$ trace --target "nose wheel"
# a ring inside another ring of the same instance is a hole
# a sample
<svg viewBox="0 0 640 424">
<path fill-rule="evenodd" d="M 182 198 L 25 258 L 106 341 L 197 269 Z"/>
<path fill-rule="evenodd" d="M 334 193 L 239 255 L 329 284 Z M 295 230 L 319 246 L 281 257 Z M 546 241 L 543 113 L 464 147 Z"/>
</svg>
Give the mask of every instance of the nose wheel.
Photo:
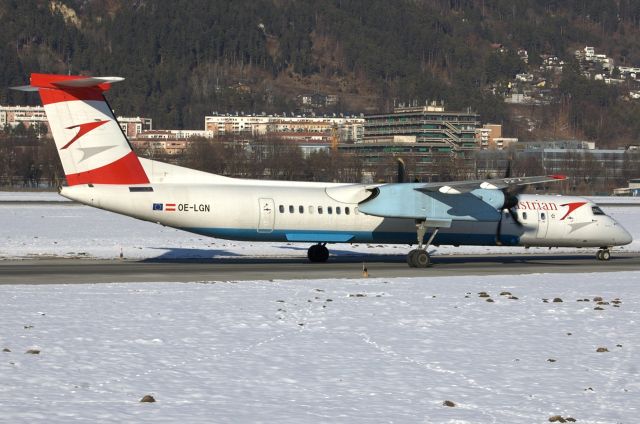
<svg viewBox="0 0 640 424">
<path fill-rule="evenodd" d="M 326 262 L 329 256 L 329 252 L 325 245 L 326 244 L 317 243 L 319 244 L 313 245 L 309 248 L 307 253 L 308 259 L 312 262 Z"/>
<path fill-rule="evenodd" d="M 597 259 L 602 261 L 606 261 L 610 260 L 611 256 L 610 250 L 607 248 L 602 248 L 597 252 L 596 257 Z"/>
</svg>

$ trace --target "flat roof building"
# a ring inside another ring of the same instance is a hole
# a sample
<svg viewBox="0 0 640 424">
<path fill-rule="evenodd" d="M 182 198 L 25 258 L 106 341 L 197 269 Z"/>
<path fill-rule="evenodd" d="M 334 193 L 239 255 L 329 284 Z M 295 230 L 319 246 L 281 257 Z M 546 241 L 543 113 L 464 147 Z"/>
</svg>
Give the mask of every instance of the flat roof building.
<svg viewBox="0 0 640 424">
<path fill-rule="evenodd" d="M 364 117 L 331 117 L 263 115 L 213 115 L 205 117 L 205 130 L 217 135 L 230 134 L 244 134 L 248 136 L 263 136 L 268 134 L 277 137 L 281 136 L 291 138 L 291 134 L 300 133 L 303 139 L 303 134 L 314 133 L 323 134 L 327 137 L 337 136 L 341 143 L 354 143 L 362 140 L 364 133 Z"/>
<path fill-rule="evenodd" d="M 444 106 L 431 104 L 426 106 L 398 107 L 391 113 L 369 115 L 365 117 L 363 142 L 353 145 L 341 145 L 339 149 L 357 156 L 362 160 L 365 168 L 386 167 L 389 173 L 383 178 L 390 181 L 395 175 L 395 159 L 402 159 L 408 166 L 407 172 L 410 178 L 427 181 L 441 174 L 440 163 L 450 163 L 454 160 L 465 162 L 471 160 L 471 153 L 479 149 L 480 143 L 476 136 L 476 130 L 480 124 L 479 115 L 469 111 L 463 112 L 445 111 Z"/>
<path fill-rule="evenodd" d="M 7 126 L 14 128 L 20 125 L 24 125 L 27 129 L 37 124 L 45 124 L 47 129 L 47 134 L 51 134 L 50 128 L 48 122 L 43 106 L 4 106 L 0 105 L 0 130 Z"/>
</svg>

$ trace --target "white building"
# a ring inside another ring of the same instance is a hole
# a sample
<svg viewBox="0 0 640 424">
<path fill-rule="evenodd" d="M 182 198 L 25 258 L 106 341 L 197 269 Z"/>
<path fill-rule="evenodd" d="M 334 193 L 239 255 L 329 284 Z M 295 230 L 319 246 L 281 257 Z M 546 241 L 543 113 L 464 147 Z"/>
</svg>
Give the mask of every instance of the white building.
<svg viewBox="0 0 640 424">
<path fill-rule="evenodd" d="M 583 51 L 583 52 L 585 59 L 589 60 L 593 60 L 593 59 L 595 55 L 595 49 L 594 47 L 586 46 Z"/>
<path fill-rule="evenodd" d="M 134 138 L 144 131 L 148 131 L 152 130 L 152 119 L 148 118 L 139 117 L 126 117 L 118 116 L 117 120 L 126 136 L 130 138 Z"/>
<path fill-rule="evenodd" d="M 50 130 L 45 112 L 43 106 L 0 106 L 0 129 L 4 128 L 7 124 L 11 129 L 21 124 L 28 128 L 36 124 L 45 124 L 47 127 L 47 132 L 50 133 Z"/>
<path fill-rule="evenodd" d="M 205 130 L 218 134 L 245 134 L 253 136 L 271 134 L 277 136 L 280 132 L 285 134 L 298 133 L 304 134 L 311 133 L 323 134 L 330 137 L 335 134 L 341 142 L 357 142 L 362 141 L 364 134 L 364 118 L 358 117 L 315 117 L 297 116 L 293 117 L 281 116 L 259 116 L 216 115 L 205 117 Z"/>
<path fill-rule="evenodd" d="M 144 131 L 138 134 L 136 138 L 138 139 L 151 140 L 184 140 L 195 137 L 213 138 L 215 134 L 211 131 L 197 130 L 151 130 L 149 131 Z"/>
<path fill-rule="evenodd" d="M 35 124 L 45 124 L 47 127 L 47 134 L 51 134 L 45 111 L 42 106 L 0 106 L 0 129 L 8 125 L 13 128 L 21 124 L 28 128 Z M 135 137 L 140 133 L 144 131 L 152 130 L 152 119 L 140 117 L 117 117 L 118 121 L 124 133 L 129 137 Z"/>
</svg>

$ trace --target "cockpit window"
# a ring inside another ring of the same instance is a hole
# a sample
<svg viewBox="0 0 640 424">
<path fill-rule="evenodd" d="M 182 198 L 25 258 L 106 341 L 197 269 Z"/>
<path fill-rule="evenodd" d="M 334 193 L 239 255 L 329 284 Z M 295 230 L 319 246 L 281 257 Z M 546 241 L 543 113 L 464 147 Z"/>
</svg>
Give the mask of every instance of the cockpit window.
<svg viewBox="0 0 640 424">
<path fill-rule="evenodd" d="M 592 209 L 593 215 L 607 215 L 597 206 L 593 206 Z"/>
</svg>

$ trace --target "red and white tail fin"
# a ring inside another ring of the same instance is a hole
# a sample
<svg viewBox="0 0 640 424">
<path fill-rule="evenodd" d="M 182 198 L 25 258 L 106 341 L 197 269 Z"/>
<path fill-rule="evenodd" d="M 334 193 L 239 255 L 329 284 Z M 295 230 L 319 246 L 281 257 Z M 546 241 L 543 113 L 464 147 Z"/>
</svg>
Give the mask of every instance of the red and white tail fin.
<svg viewBox="0 0 640 424">
<path fill-rule="evenodd" d="M 40 74 L 33 73 L 30 78 L 31 85 L 15 89 L 39 92 L 51 129 L 67 180 L 68 185 L 89 184 L 144 184 L 150 182 L 137 156 L 132 150 L 103 94 L 109 89 L 112 83 L 122 81 L 120 77 L 92 77 Z"/>
</svg>

